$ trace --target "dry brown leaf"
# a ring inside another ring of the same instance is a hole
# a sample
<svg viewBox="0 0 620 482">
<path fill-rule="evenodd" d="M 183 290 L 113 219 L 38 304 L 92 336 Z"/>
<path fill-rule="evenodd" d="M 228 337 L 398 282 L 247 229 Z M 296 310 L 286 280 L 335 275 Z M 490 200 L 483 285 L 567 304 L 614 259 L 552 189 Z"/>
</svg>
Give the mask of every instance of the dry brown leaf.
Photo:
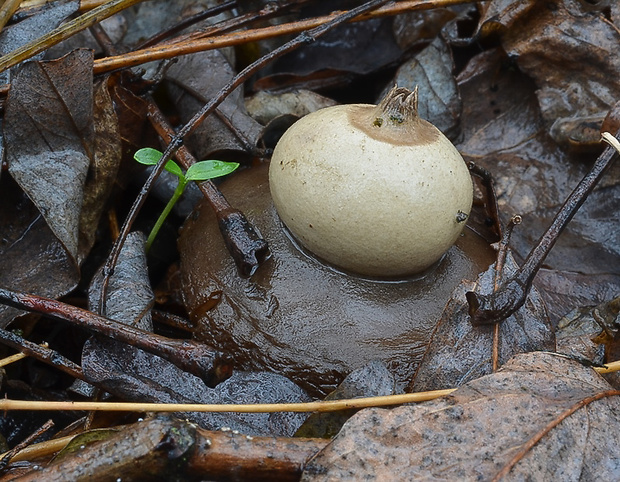
<svg viewBox="0 0 620 482">
<path fill-rule="evenodd" d="M 620 392 L 611 389 L 608 383 L 591 369 L 565 358 L 549 353 L 531 353 L 516 356 L 498 372 L 470 382 L 449 396 L 435 401 L 392 409 L 367 409 L 360 412 L 347 422 L 338 436 L 306 466 L 302 481 L 379 480 L 455 480 L 464 481 L 491 480 L 506 473 L 502 480 L 618 480 L 620 476 L 620 447 L 617 443 L 617 434 L 620 430 Z"/>
</svg>

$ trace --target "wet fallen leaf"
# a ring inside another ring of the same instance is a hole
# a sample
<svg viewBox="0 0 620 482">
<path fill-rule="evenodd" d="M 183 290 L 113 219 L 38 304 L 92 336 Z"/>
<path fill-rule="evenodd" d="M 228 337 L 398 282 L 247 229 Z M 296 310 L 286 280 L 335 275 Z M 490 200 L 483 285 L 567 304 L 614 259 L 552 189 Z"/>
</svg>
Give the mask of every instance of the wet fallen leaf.
<svg viewBox="0 0 620 482">
<path fill-rule="evenodd" d="M 595 306 L 581 306 L 568 313 L 559 321 L 556 333 L 557 345 L 557 351 L 564 354 L 597 366 L 603 366 L 620 358 L 620 298 L 617 297 L 608 302 L 601 303 Z M 603 376 L 615 387 L 620 386 L 620 376 L 616 371 Z"/>
<path fill-rule="evenodd" d="M 3 28 L 0 34 L 0 55 L 5 55 L 51 31 L 72 15 L 78 11 L 80 2 L 76 0 L 71 1 L 48 3 L 44 7 L 39 14 L 30 16 L 15 24 Z M 9 83 L 10 79 L 9 72 L 16 71 L 17 67 L 13 69 L 0 73 L 0 83 Z M 28 60 L 38 60 L 44 57 L 42 53 Z"/>
<path fill-rule="evenodd" d="M 3 176 L 0 180 L 0 225 L 2 229 L 2 241 L 0 245 L 0 285 L 27 292 L 31 292 L 54 298 L 64 295 L 73 289 L 79 281 L 79 270 L 74 260 L 51 230 L 36 207 L 10 176 Z M 4 305 L 0 305 L 0 327 L 4 328 L 17 316 L 24 312 Z"/>
<path fill-rule="evenodd" d="M 310 88 L 310 82 L 317 89 L 338 85 L 345 85 L 356 77 L 377 71 L 396 61 L 401 56 L 401 51 L 394 39 L 390 19 L 375 19 L 364 22 L 347 23 L 294 52 L 279 59 L 273 66 L 274 73 L 261 79 L 253 85 L 255 89 L 269 88 L 279 84 L 280 88 L 284 86 L 291 88 Z M 321 4 L 318 8 L 326 9 Z M 330 6 L 327 10 L 331 10 L 334 6 Z"/>
<path fill-rule="evenodd" d="M 431 339 L 423 358 L 417 370 L 410 388 L 412 392 L 456 387 L 492 372 L 493 334 L 494 326 L 472 326 L 464 292 L 474 290 L 482 294 L 489 294 L 494 290 L 495 264 L 482 274 L 475 283 L 464 281 L 454 292 L 433 332 Z M 500 366 L 516 354 L 542 350 L 555 351 L 555 342 L 554 333 L 547 316 L 544 304 L 536 289 L 532 289 L 524 306 L 499 325 L 499 362 Z M 517 267 L 509 252 L 500 278 L 504 281 L 511 277 Z"/>
<path fill-rule="evenodd" d="M 292 91 L 278 94 L 265 91 L 260 91 L 245 100 L 246 107 L 250 116 L 260 123 L 266 125 L 279 116 L 290 114 L 297 117 L 301 117 L 322 108 L 338 104 L 333 100 L 310 91 L 301 89 L 301 90 Z"/>
<path fill-rule="evenodd" d="M 528 353 L 513 358 L 498 372 L 470 382 L 446 398 L 411 406 L 405 406 L 393 409 L 365 409 L 348 421 L 338 436 L 306 466 L 302 480 L 306 482 L 336 480 L 496 480 L 617 480 L 620 476 L 620 452 L 615 435 L 620 429 L 620 392 L 612 390 L 608 383 L 591 369 L 576 362 L 547 353 Z"/>
<path fill-rule="evenodd" d="M 613 299 L 620 291 L 620 277 L 612 274 L 586 274 L 575 272 L 541 269 L 537 275 L 535 284 L 545 302 L 550 319 L 554 327 L 557 326 L 557 322 L 563 317 L 574 307 L 580 307 L 586 305 L 598 304 Z"/>
<path fill-rule="evenodd" d="M 15 75 L 7 101 L 5 117 L 5 144 L 10 174 L 33 201 L 54 233 L 77 263 L 80 213 L 83 199 L 83 190 L 89 165 L 94 156 L 92 53 L 85 50 L 78 50 L 57 61 L 28 63 Z"/>
<path fill-rule="evenodd" d="M 514 3 L 502 1 L 492 2 L 488 8 L 489 22 L 503 26 L 501 41 L 507 54 L 516 61 L 522 71 L 534 79 L 537 85 L 536 93 L 543 117 L 554 140 L 564 147 L 571 148 L 594 144 L 598 149 L 599 129 L 606 114 L 620 96 L 620 60 L 615 52 L 620 41 L 620 31 L 609 21 L 606 3 L 593 3 L 570 0 L 547 3 L 519 2 L 517 9 Z M 488 22 L 484 17 L 481 22 L 483 32 Z M 586 127 L 593 122 L 594 128 Z"/>
<path fill-rule="evenodd" d="M 217 109 L 216 113 L 202 122 L 188 140 L 188 144 L 198 159 L 211 159 L 226 154 L 230 156 L 231 152 L 251 154 L 263 128 L 246 113 L 242 92 L 239 88 L 229 96 Z M 186 122 L 228 82 L 234 74 L 233 68 L 223 53 L 217 50 L 182 57 L 168 69 L 166 76 L 172 101 L 180 113 L 182 121 Z"/>
<path fill-rule="evenodd" d="M 436 8 L 438 9 L 415 11 L 409 12 L 398 15 L 394 18 L 393 27 L 395 40 L 401 49 L 405 50 L 424 42 L 433 41 L 438 35 L 445 24 L 457 16 L 455 11 L 448 8 Z"/>
<path fill-rule="evenodd" d="M 560 149 L 549 137 L 539 110 L 534 84 L 511 64 L 510 60 L 499 50 L 490 50 L 473 57 L 459 76 L 459 85 L 464 107 L 461 120 L 463 128 L 463 142 L 456 144 L 464 157 L 489 170 L 494 177 L 500 211 L 505 221 L 515 213 L 523 216 L 523 223 L 514 230 L 510 245 L 517 259 L 522 262 L 550 223 L 564 201 L 586 172 L 587 166 Z M 616 214 L 620 209 L 620 201 L 617 171 L 613 168 L 589 197 L 547 257 L 545 267 L 569 273 L 582 273 L 607 276 L 608 287 L 599 285 L 599 290 L 606 291 L 620 280 L 617 268 L 620 264 L 620 233 L 616 228 Z M 554 291 L 553 285 L 547 290 Z"/>
<path fill-rule="evenodd" d="M 150 309 L 155 301 L 148 277 L 146 261 L 144 250 L 145 237 L 140 233 L 135 232 L 130 234 L 121 251 L 114 275 L 110 277 L 105 305 L 103 309 L 107 317 L 128 325 L 132 325 L 148 331 L 153 331 Z M 121 359 L 134 360 L 138 355 L 139 349 L 104 337 L 98 337 L 92 336 L 85 342 L 82 352 L 82 368 L 85 373 L 89 373 L 91 369 L 88 362 L 89 354 L 96 353 L 98 357 L 108 357 L 112 359 Z M 99 312 L 99 305 L 103 275 L 101 269 L 93 278 L 89 291 L 89 306 L 92 311 Z M 80 380 L 76 380 L 72 386 L 73 391 L 83 395 L 93 396 L 93 387 Z"/>
<path fill-rule="evenodd" d="M 451 52 L 446 42 L 440 35 L 435 40 L 412 59 L 400 66 L 392 82 L 378 98 L 382 99 L 387 91 L 395 85 L 413 90 L 417 86 L 419 90 L 418 111 L 420 117 L 432 123 L 452 140 L 459 134 L 460 116 L 462 105 L 453 73 L 454 65 Z"/>
<path fill-rule="evenodd" d="M 235 371 L 231 377 L 214 388 L 207 388 L 202 380 L 179 369 L 170 363 L 160 358 L 142 351 L 133 352 L 132 347 L 117 347 L 114 352 L 115 357 L 110 357 L 108 353 L 97 351 L 90 351 L 85 353 L 82 360 L 85 374 L 91 383 L 124 400 L 138 402 L 226 404 L 249 403 L 293 403 L 310 401 L 308 395 L 296 385 L 284 377 L 273 373 Z M 292 436 L 308 415 L 288 412 L 270 413 L 222 413 L 184 412 L 178 417 L 187 419 L 204 428 L 217 430 L 224 426 L 249 435 L 269 435 Z"/>
<path fill-rule="evenodd" d="M 85 181 L 81 213 L 79 223 L 79 246 L 78 253 L 81 261 L 90 251 L 96 240 L 96 230 L 116 179 L 121 160 L 121 142 L 118 121 L 108 87 L 107 77 L 104 81 L 95 84 L 93 96 L 94 106 L 93 114 L 94 140 L 92 161 Z"/>
<path fill-rule="evenodd" d="M 352 372 L 339 384 L 337 388 L 326 396 L 324 400 L 333 400 L 392 395 L 395 393 L 395 380 L 385 364 L 378 361 L 374 361 Z M 336 435 L 343 425 L 357 410 L 352 409 L 333 412 L 319 412 L 311 414 L 295 434 L 296 437 L 309 437 L 330 438 Z"/>
</svg>

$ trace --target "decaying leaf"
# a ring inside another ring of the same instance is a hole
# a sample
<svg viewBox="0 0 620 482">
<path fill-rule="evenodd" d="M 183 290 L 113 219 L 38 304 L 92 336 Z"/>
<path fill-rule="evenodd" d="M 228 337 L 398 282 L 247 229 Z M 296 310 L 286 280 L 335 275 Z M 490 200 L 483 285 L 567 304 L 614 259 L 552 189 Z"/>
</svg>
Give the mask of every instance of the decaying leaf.
<svg viewBox="0 0 620 482">
<path fill-rule="evenodd" d="M 378 361 L 373 361 L 365 366 L 352 372 L 339 384 L 337 388 L 326 396 L 324 400 L 331 400 L 348 399 L 364 397 L 393 395 L 395 391 L 395 381 L 393 376 L 385 365 Z M 296 437 L 311 437 L 330 438 L 336 435 L 343 425 L 357 410 L 352 409 L 333 412 L 319 412 L 311 414 L 295 434 Z"/>
<path fill-rule="evenodd" d="M 198 159 L 210 159 L 223 153 L 240 152 L 250 154 L 256 146 L 262 127 L 246 113 L 241 89 L 237 89 L 217 108 L 215 113 L 201 123 L 187 141 Z M 182 57 L 168 69 L 166 77 L 170 84 L 169 88 L 173 103 L 179 110 L 182 119 L 185 123 L 230 80 L 235 72 L 224 54 L 217 50 Z"/>
<path fill-rule="evenodd" d="M 459 132 L 459 120 L 462 105 L 453 73 L 454 65 L 451 52 L 445 41 L 440 35 L 435 40 L 411 60 L 401 65 L 391 84 L 387 88 L 378 98 L 382 99 L 387 91 L 395 85 L 413 90 L 417 86 L 419 90 L 418 111 L 420 117 L 432 123 L 450 138 L 454 139 Z"/>
<path fill-rule="evenodd" d="M 114 275 L 110 277 L 104 309 L 106 316 L 127 325 L 132 325 L 148 331 L 152 331 L 151 308 L 154 300 L 154 296 L 149 282 L 144 247 L 145 239 L 142 233 L 133 232 L 129 235 L 120 254 Z M 115 359 L 125 359 L 132 360 L 138 356 L 140 349 L 102 337 L 93 336 L 86 341 L 83 348 L 82 368 L 85 373 L 89 373 L 90 368 L 88 364 L 89 354 L 95 353 L 99 356 Z M 101 269 L 93 278 L 89 291 L 89 304 L 92 311 L 99 312 L 99 301 L 103 277 Z M 72 390 L 83 395 L 93 395 L 93 388 L 81 380 L 76 380 L 72 386 Z"/>
<path fill-rule="evenodd" d="M 90 382 L 124 400 L 138 402 L 228 404 L 239 403 L 293 403 L 310 401 L 308 395 L 291 381 L 280 375 L 266 372 L 251 372 L 235 371 L 231 377 L 214 388 L 207 388 L 202 380 L 179 369 L 166 360 L 139 350 L 134 353 L 133 347 L 117 346 L 112 353 L 93 350 L 84 353 L 82 360 L 84 371 Z M 223 413 L 185 412 L 177 416 L 188 419 L 204 428 L 216 430 L 225 427 L 250 435 L 269 435 L 292 436 L 306 417 L 306 414 L 285 412 L 273 413 Z"/>
<path fill-rule="evenodd" d="M 54 233 L 74 259 L 78 260 L 78 244 L 80 213 L 82 204 L 84 184 L 90 163 L 94 156 L 93 101 L 93 84 L 92 77 L 93 53 L 85 50 L 78 50 L 57 61 L 26 63 L 14 77 L 7 101 L 5 117 L 5 143 L 10 174 L 33 201 Z"/>
<path fill-rule="evenodd" d="M 568 313 L 559 321 L 556 333 L 557 345 L 557 351 L 594 366 L 600 366 L 620 359 L 620 297 L 617 297 L 608 302 L 601 303 L 595 306 L 581 306 Z M 620 384 L 620 374 L 613 372 L 604 375 L 607 381 L 617 388 Z"/>
<path fill-rule="evenodd" d="M 620 98 L 620 60 L 616 54 L 617 47 L 620 42 L 620 30 L 605 17 L 609 12 L 605 2 L 582 2 L 575 0 L 547 2 L 510 2 L 500 0 L 489 3 L 481 23 L 481 29 L 483 33 L 487 30 L 502 31 L 501 40 L 506 53 L 517 62 L 521 70 L 535 80 L 538 88 L 536 92 L 543 117 L 555 141 L 567 148 L 598 147 L 600 126 L 609 109 Z"/>
<path fill-rule="evenodd" d="M 254 88 L 261 89 L 306 88 L 317 89 L 346 84 L 360 75 L 375 72 L 396 61 L 402 53 L 395 40 L 389 19 L 374 19 L 364 22 L 351 22 L 340 26 L 311 43 L 283 57 L 273 64 L 274 73 L 262 78 L 254 84 Z M 334 5 L 319 2 L 315 8 L 326 13 L 333 9 Z"/>
<path fill-rule="evenodd" d="M 118 121 L 108 87 L 108 78 L 94 86 L 94 98 L 93 123 L 95 134 L 93 159 L 85 181 L 83 199 L 79 225 L 79 259 L 84 258 L 93 246 L 97 227 L 116 178 L 121 159 L 121 140 L 119 130 Z"/>
<path fill-rule="evenodd" d="M 616 440 L 620 425 L 620 392 L 611 389 L 608 383 L 591 369 L 571 360 L 548 353 L 529 353 L 514 357 L 498 372 L 470 382 L 446 398 L 420 404 L 392 409 L 364 409 L 348 421 L 338 436 L 306 466 L 302 481 L 371 480 L 492 480 L 499 475 L 502 480 L 617 480 L 620 476 L 620 449 Z"/>
<path fill-rule="evenodd" d="M 0 245 L 0 286 L 55 298 L 64 295 L 75 287 L 79 279 L 79 271 L 75 261 L 52 232 L 39 211 L 13 180 L 8 176 L 3 176 L 0 182 L 0 227 L 2 238 Z M 21 311 L 0 304 L 0 327 L 5 328 Z"/>
<path fill-rule="evenodd" d="M 489 294 L 494 290 L 495 264 L 479 276 L 476 283 L 464 282 L 455 290 L 439 322 L 435 328 L 429 344 L 410 387 L 412 392 L 456 387 L 492 372 L 493 334 L 494 326 L 473 326 L 468 311 L 468 307 L 464 292 L 474 290 L 483 294 Z M 555 349 L 554 333 L 547 317 L 545 306 L 538 292 L 533 287 L 524 306 L 499 325 L 499 361 L 500 365 L 517 354 L 534 351 Z M 509 251 L 501 277 L 505 282 L 516 269 L 516 265 Z"/>
<path fill-rule="evenodd" d="M 51 31 L 73 14 L 78 11 L 80 4 L 78 0 L 47 3 L 39 14 L 28 17 L 17 23 L 3 28 L 0 34 L 0 55 L 5 55 Z M 9 83 L 11 79 L 10 74 L 17 69 L 12 69 L 7 71 L 0 73 L 0 83 Z M 28 60 L 39 60 L 44 54 L 42 53 Z"/>
<path fill-rule="evenodd" d="M 396 16 L 393 23 L 394 36 L 397 43 L 401 49 L 405 50 L 410 48 L 423 42 L 429 42 L 436 38 L 445 24 L 457 16 L 456 12 L 448 8 L 438 8 L 429 10 L 410 11 Z"/>
<path fill-rule="evenodd" d="M 335 101 L 308 90 L 302 89 L 283 93 L 272 93 L 265 91 L 260 91 L 245 100 L 246 107 L 250 116 L 260 123 L 266 125 L 274 119 L 280 116 L 289 114 L 297 117 L 301 117 L 322 108 L 328 107 L 337 104 Z"/>
<path fill-rule="evenodd" d="M 541 269 L 536 276 L 534 283 L 544 300 L 548 310 L 549 318 L 555 328 L 559 320 L 574 308 L 589 305 L 602 303 L 612 299 L 620 293 L 620 276 L 609 274 L 586 274 L 575 272 Z"/>
<path fill-rule="evenodd" d="M 523 217 L 523 223 L 512 233 L 511 246 L 517 260 L 522 261 L 536 244 L 569 194 L 587 172 L 584 155 L 576 159 L 561 149 L 549 137 L 538 104 L 535 85 L 499 50 L 490 50 L 473 57 L 459 76 L 459 88 L 463 101 L 462 126 L 464 139 L 456 146 L 466 158 L 489 170 L 494 177 L 500 211 L 505 220 L 516 213 Z M 597 285 L 596 291 L 608 292 L 620 281 L 620 232 L 617 228 L 617 214 L 620 209 L 620 201 L 617 171 L 612 168 L 599 187 L 593 191 L 557 242 L 544 263 L 547 268 L 569 273 L 578 273 L 602 276 L 588 281 Z M 560 316 L 576 306 L 568 306 Z M 554 286 L 548 286 L 549 291 L 554 291 Z"/>
</svg>

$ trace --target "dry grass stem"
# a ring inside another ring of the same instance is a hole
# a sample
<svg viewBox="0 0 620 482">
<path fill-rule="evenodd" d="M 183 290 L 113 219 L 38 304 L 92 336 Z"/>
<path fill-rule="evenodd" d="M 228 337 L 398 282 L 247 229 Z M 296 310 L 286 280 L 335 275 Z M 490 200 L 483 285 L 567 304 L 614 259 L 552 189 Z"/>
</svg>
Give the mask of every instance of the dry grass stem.
<svg viewBox="0 0 620 482">
<path fill-rule="evenodd" d="M 7 24 L 11 17 L 19 7 L 22 0 L 5 0 L 0 9 L 0 30 L 2 30 L 6 24 Z"/>
<path fill-rule="evenodd" d="M 115 402 L 62 402 L 28 401 L 4 399 L 0 400 L 0 410 L 4 411 L 15 410 L 30 410 L 34 411 L 49 410 L 109 411 L 148 412 L 226 412 L 249 413 L 300 412 L 327 412 L 343 410 L 396 405 L 428 401 L 448 395 L 454 392 L 456 388 L 385 396 L 299 403 L 267 404 L 171 404 L 149 403 Z M 620 360 L 606 364 L 604 367 L 594 367 L 595 372 L 601 374 L 620 371 Z"/>
<path fill-rule="evenodd" d="M 451 393 L 456 389 L 445 389 L 432 391 L 398 395 L 300 403 L 266 404 L 173 404 L 118 402 L 53 402 L 0 399 L 0 410 L 4 411 L 15 410 L 29 410 L 33 411 L 52 410 L 107 411 L 146 412 L 227 412 L 250 413 L 299 412 L 326 412 L 357 408 L 376 407 L 426 401 L 441 397 Z"/>
</svg>

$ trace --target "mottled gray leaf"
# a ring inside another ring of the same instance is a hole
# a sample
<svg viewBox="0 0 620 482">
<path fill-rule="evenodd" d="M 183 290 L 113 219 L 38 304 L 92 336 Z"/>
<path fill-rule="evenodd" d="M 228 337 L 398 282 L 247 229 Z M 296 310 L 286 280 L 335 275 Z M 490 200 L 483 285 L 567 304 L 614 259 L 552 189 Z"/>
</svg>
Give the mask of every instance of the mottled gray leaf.
<svg viewBox="0 0 620 482">
<path fill-rule="evenodd" d="M 13 290 L 33 293 L 52 298 L 56 298 L 69 292 L 77 285 L 79 278 L 79 270 L 77 265 L 46 223 L 41 214 L 10 176 L 4 176 L 0 181 L 0 286 Z M 0 304 L 0 327 L 5 328 L 22 311 Z"/>
<path fill-rule="evenodd" d="M 79 223 L 85 179 L 93 154 L 94 131 L 93 126 L 93 85 L 92 78 L 93 56 L 91 51 L 78 50 L 57 61 L 43 62 L 31 62 L 24 65 L 15 76 L 8 96 L 5 117 L 5 143 L 10 174 L 33 201 L 54 233 L 73 257 L 78 258 Z"/>
<path fill-rule="evenodd" d="M 216 95 L 221 88 L 228 83 L 235 73 L 228 60 L 220 50 L 213 50 L 179 58 L 168 70 L 166 76 L 170 84 L 170 92 L 174 104 L 179 111 L 183 122 L 187 122 L 200 108 Z M 215 112 L 202 122 L 190 136 L 187 142 L 199 160 L 216 158 L 218 152 L 241 151 L 249 154 L 255 147 L 262 127 L 246 113 L 242 89 L 237 89 L 217 108 Z"/>
<path fill-rule="evenodd" d="M 79 0 L 63 0 L 55 2 L 46 3 L 42 10 L 35 15 L 30 16 L 15 24 L 3 28 L 0 34 L 0 55 L 5 55 L 30 42 L 44 35 L 57 27 L 70 16 L 78 11 L 80 4 Z M 17 68 L 13 69 L 0 73 L 0 83 L 11 83 L 10 73 Z M 29 60 L 36 60 L 41 59 L 44 53 L 41 53 Z"/>
<path fill-rule="evenodd" d="M 348 421 L 338 436 L 306 466 L 302 481 L 379 480 L 451 480 L 467 481 L 492 480 L 504 470 L 508 473 L 500 480 L 618 480 L 620 476 L 620 447 L 617 443 L 617 434 L 620 430 L 620 392 L 611 390 L 609 384 L 592 370 L 570 360 L 547 353 L 530 353 L 515 357 L 498 372 L 470 382 L 449 396 L 429 402 L 392 409 L 364 409 Z"/>
<path fill-rule="evenodd" d="M 95 131 L 94 156 L 85 182 L 82 206 L 79 224 L 79 248 L 78 253 L 80 261 L 88 254 L 95 241 L 96 231 L 101 215 L 105 208 L 118 172 L 121 159 L 121 140 L 118 122 L 114 107 L 108 88 L 107 76 L 104 81 L 97 83 L 94 89 L 94 127 Z"/>
<path fill-rule="evenodd" d="M 418 110 L 420 117 L 432 123 L 449 137 L 453 138 L 459 133 L 459 120 L 462 104 L 453 73 L 454 65 L 451 52 L 443 38 L 439 35 L 434 41 L 411 60 L 400 67 L 394 79 L 380 97 L 381 99 L 394 84 L 412 90 L 418 85 L 419 90 Z"/>
<path fill-rule="evenodd" d="M 379 361 L 374 361 L 352 372 L 339 384 L 337 388 L 326 396 L 324 400 L 333 400 L 392 395 L 395 393 L 395 380 L 385 364 Z M 298 437 L 311 437 L 330 438 L 336 435 L 343 425 L 357 410 L 352 409 L 332 412 L 320 412 L 312 413 L 294 435 Z"/>
</svg>

